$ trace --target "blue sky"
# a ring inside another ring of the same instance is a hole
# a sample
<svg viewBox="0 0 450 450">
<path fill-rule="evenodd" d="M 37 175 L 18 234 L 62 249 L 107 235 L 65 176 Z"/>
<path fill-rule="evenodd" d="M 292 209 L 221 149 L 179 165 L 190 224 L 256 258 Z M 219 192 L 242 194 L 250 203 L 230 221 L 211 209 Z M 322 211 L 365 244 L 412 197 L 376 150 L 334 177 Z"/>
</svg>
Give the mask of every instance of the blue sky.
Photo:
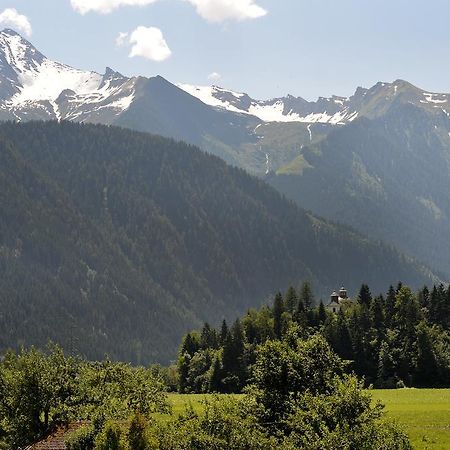
<svg viewBox="0 0 450 450">
<path fill-rule="evenodd" d="M 95 1 L 102 5 L 124 3 L 150 3 L 150 0 L 0 0 L 0 13 L 7 8 L 13 8 L 28 19 L 32 27 L 31 42 L 48 57 L 81 68 L 103 72 L 107 65 L 127 75 L 163 76 L 171 81 L 195 84 L 211 84 L 208 74 L 217 73 L 221 78 L 214 83 L 234 90 L 246 92 L 256 98 L 269 98 L 290 93 L 311 100 L 319 96 L 351 95 L 357 86 L 370 86 L 379 81 L 392 81 L 400 77 L 428 90 L 450 92 L 450 2 L 446 0 L 319 0 L 156 0 L 145 6 L 122 6 L 108 13 L 80 11 L 80 5 Z M 138 27 L 159 28 L 167 48 L 158 61 L 139 56 L 129 57 L 132 45 L 129 41 Z M 117 46 L 116 40 L 120 32 L 128 33 L 124 39 L 125 45 Z M 227 14 L 227 5 L 236 4 L 236 14 Z M 78 12 L 71 3 L 78 2 Z"/>
</svg>

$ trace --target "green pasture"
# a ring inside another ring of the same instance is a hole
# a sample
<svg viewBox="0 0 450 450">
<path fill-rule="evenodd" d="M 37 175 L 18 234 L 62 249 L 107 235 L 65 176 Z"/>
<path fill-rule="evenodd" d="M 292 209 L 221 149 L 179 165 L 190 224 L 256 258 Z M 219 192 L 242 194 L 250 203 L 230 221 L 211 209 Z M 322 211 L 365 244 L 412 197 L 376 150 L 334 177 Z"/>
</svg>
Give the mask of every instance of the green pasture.
<svg viewBox="0 0 450 450">
<path fill-rule="evenodd" d="M 400 389 L 396 390 L 371 390 L 374 401 L 379 400 L 384 404 L 387 414 L 403 426 L 410 437 L 414 450 L 450 450 L 450 389 Z M 195 412 L 202 412 L 204 399 L 211 399 L 211 395 L 203 394 L 169 394 L 169 401 L 172 407 L 172 414 L 177 415 L 184 411 L 186 405 L 191 405 Z M 161 416 L 161 419 L 168 418 L 168 416 Z"/>
<path fill-rule="evenodd" d="M 374 400 L 379 400 L 384 404 L 388 415 L 396 420 L 403 425 L 409 436 L 414 449 L 417 450 L 450 450 L 450 389 L 401 389 L 397 390 L 371 390 Z"/>
</svg>

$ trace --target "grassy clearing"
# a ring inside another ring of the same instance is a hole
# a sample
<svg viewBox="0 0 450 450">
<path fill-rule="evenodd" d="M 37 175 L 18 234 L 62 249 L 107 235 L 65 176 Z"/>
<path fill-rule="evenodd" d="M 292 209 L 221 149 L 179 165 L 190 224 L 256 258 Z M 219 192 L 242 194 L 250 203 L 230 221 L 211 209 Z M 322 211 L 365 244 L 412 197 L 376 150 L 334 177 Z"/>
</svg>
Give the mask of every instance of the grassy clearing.
<svg viewBox="0 0 450 450">
<path fill-rule="evenodd" d="M 379 400 L 385 405 L 388 416 L 393 418 L 403 425 L 409 436 L 415 450 L 450 450 L 450 389 L 402 389 L 398 390 L 371 390 L 374 400 Z M 205 399 L 211 399 L 211 395 L 203 394 L 191 394 L 187 395 L 169 394 L 169 401 L 172 407 L 172 414 L 177 415 L 184 411 L 186 405 L 191 405 L 195 412 L 203 411 L 203 403 Z M 160 420 L 168 420 L 169 415 L 161 415 Z"/>
<path fill-rule="evenodd" d="M 409 436 L 415 450 L 450 450 L 450 389 L 401 389 L 399 390 L 375 390 L 371 391 L 374 399 L 379 400 L 385 405 L 388 415 L 396 420 L 403 425 Z"/>
</svg>

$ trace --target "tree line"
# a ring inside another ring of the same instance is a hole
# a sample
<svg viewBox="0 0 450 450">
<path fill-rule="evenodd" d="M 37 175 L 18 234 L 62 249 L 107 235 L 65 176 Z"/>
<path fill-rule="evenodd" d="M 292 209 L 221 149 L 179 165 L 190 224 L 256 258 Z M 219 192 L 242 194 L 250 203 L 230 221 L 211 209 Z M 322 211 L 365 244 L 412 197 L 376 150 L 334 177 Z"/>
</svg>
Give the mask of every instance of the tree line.
<svg viewBox="0 0 450 450">
<path fill-rule="evenodd" d="M 386 295 L 373 296 L 368 285 L 362 285 L 354 302 L 345 302 L 337 314 L 328 311 L 322 301 L 314 307 L 314 295 L 307 281 L 297 291 L 290 286 L 284 294 L 277 293 L 271 306 L 264 306 L 258 310 L 251 309 L 229 327 L 225 319 L 219 329 L 215 329 L 206 322 L 201 330 L 188 333 L 182 341 L 177 362 L 178 378 L 178 391 L 183 392 L 241 392 L 250 381 L 258 347 L 268 341 L 285 341 L 293 330 L 305 339 L 316 334 L 323 336 L 335 352 L 343 359 L 349 362 L 347 370 L 365 379 L 366 385 L 372 384 L 376 387 L 391 388 L 407 386 L 424 387 L 450 387 L 450 287 L 446 288 L 441 284 L 430 289 L 425 287 L 416 293 L 400 283 L 396 288 L 390 286 Z"/>
</svg>

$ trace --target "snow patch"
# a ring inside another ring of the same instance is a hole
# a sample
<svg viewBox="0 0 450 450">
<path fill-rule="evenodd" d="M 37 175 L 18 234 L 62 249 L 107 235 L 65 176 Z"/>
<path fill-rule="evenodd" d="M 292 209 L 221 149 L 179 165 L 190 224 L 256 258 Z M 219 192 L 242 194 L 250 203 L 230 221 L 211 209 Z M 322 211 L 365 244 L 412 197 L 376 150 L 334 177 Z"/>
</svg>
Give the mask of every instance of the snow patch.
<svg viewBox="0 0 450 450">
<path fill-rule="evenodd" d="M 448 103 L 448 99 L 446 95 L 444 94 L 439 94 L 433 93 L 423 92 L 423 96 L 425 97 L 426 101 L 420 100 L 421 103 L 427 103 L 425 102 L 439 104 Z"/>
</svg>

